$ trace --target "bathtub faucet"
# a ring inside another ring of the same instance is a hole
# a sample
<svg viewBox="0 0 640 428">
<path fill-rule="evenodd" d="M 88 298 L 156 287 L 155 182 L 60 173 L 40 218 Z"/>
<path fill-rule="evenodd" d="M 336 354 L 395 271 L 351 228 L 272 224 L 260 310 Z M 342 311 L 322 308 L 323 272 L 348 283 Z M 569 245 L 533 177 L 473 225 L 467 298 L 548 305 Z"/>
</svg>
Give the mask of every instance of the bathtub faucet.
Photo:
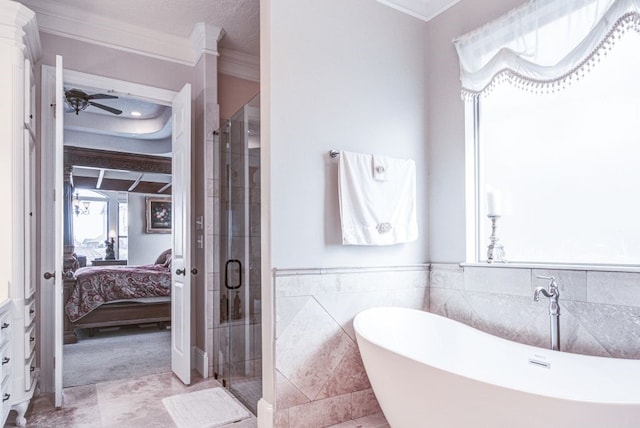
<svg viewBox="0 0 640 428">
<path fill-rule="evenodd" d="M 547 276 L 537 275 L 537 278 L 549 280 L 548 288 L 540 286 L 535 289 L 533 297 L 534 301 L 539 301 L 539 296 L 541 294 L 550 299 L 549 307 L 550 323 L 551 349 L 560 351 L 560 327 L 559 323 L 560 309 L 558 302 L 559 296 L 559 289 L 553 276 Z"/>
</svg>

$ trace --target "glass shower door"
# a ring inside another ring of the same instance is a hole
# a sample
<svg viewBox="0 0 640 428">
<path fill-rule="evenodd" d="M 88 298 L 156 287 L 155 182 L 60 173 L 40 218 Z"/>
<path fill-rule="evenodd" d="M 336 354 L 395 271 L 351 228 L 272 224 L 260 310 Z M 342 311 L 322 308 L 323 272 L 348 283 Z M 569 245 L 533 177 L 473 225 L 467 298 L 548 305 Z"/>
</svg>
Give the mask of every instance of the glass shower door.
<svg viewBox="0 0 640 428">
<path fill-rule="evenodd" d="M 255 413 L 258 401 L 261 396 L 261 329 L 260 260 L 260 157 L 259 134 L 259 100 L 254 100 L 240 110 L 223 126 L 221 134 L 222 193 L 221 216 L 221 280 L 220 321 L 226 341 L 220 352 L 224 354 L 225 367 L 222 379 L 231 392 Z"/>
</svg>

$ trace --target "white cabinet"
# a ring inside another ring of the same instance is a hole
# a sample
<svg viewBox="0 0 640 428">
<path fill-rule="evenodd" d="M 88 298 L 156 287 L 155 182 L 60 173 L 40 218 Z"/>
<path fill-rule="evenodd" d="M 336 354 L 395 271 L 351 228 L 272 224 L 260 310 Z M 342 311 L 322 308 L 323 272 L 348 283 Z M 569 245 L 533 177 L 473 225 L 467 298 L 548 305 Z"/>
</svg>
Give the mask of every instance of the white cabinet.
<svg viewBox="0 0 640 428">
<path fill-rule="evenodd" d="M 13 331 L 11 312 L 11 300 L 6 300 L 0 307 L 0 395 L 2 402 L 0 417 L 0 422 L 4 425 L 11 407 L 12 389 L 12 351 L 12 329 Z"/>
<path fill-rule="evenodd" d="M 19 412 L 15 422 L 20 426 L 27 424 L 24 415 L 37 387 L 38 368 L 35 347 L 37 340 L 36 316 L 35 231 L 36 123 L 36 90 L 33 65 L 40 55 L 40 42 L 34 13 L 19 3 L 7 0 L 0 2 L 0 93 L 0 196 L 4 208 L 0 211 L 0 235 L 4 240 L 0 253 L 0 394 L 2 401 L 2 421 L 3 425 L 10 410 Z"/>
</svg>

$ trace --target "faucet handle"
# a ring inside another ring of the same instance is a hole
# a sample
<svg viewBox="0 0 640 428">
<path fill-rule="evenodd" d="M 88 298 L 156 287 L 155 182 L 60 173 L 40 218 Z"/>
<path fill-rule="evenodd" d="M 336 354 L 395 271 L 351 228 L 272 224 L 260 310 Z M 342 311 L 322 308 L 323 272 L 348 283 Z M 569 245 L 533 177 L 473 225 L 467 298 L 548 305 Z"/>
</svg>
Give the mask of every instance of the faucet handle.
<svg viewBox="0 0 640 428">
<path fill-rule="evenodd" d="M 553 276 L 535 275 L 540 279 L 544 279 L 549 281 L 549 285 L 548 286 L 550 291 L 556 293 L 554 294 L 559 295 L 559 289 L 554 276 L 552 275 Z"/>
</svg>

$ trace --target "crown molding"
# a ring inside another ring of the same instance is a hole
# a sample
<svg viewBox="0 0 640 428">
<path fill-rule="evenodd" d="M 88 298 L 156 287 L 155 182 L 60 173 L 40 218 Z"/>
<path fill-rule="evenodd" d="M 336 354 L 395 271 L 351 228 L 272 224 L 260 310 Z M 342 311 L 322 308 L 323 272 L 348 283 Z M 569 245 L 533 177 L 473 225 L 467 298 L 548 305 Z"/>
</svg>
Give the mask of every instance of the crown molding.
<svg viewBox="0 0 640 428">
<path fill-rule="evenodd" d="M 426 1 L 422 0 L 376 0 L 379 2 L 409 15 L 427 22 L 434 18 L 460 1 L 461 0 L 430 0 Z"/>
<path fill-rule="evenodd" d="M 210 24 L 200 22 L 195 25 L 190 36 L 190 40 L 192 48 L 196 57 L 196 63 L 202 54 L 207 53 L 215 56 L 219 56 L 218 49 L 218 43 L 225 34 L 224 30 L 220 27 Z"/>
<path fill-rule="evenodd" d="M 55 2 L 45 3 L 38 0 L 20 0 L 37 14 L 37 27 L 42 32 L 93 44 L 194 67 L 203 53 L 219 56 L 219 71 L 224 74 L 252 81 L 259 81 L 259 61 L 258 57 L 231 50 L 218 50 L 218 43 L 225 35 L 224 29 L 215 25 L 203 23 L 196 24 L 189 37 L 180 37 L 132 25 L 79 10 L 73 10 L 73 17 L 68 16 L 68 10 L 61 11 Z"/>
<path fill-rule="evenodd" d="M 41 32 L 81 41 L 146 56 L 187 65 L 194 65 L 194 54 L 188 39 L 170 35 L 153 30 L 144 29 L 117 21 L 76 10 L 73 17 L 61 15 L 52 10 L 47 10 L 40 6 L 31 6 L 37 14 L 39 27 Z"/>
<path fill-rule="evenodd" d="M 242 53 L 241 52 L 225 49 L 220 49 L 221 56 L 218 71 L 223 74 L 251 81 L 258 82 L 260 81 L 260 66 L 259 57 Z"/>
<path fill-rule="evenodd" d="M 25 55 L 33 62 L 37 61 L 40 57 L 42 52 L 36 18 L 36 14 L 28 8 L 17 2 L 10 1 L 8 2 L 2 2 L 0 9 L 0 38 L 9 39 L 18 44 L 25 50 Z"/>
</svg>

